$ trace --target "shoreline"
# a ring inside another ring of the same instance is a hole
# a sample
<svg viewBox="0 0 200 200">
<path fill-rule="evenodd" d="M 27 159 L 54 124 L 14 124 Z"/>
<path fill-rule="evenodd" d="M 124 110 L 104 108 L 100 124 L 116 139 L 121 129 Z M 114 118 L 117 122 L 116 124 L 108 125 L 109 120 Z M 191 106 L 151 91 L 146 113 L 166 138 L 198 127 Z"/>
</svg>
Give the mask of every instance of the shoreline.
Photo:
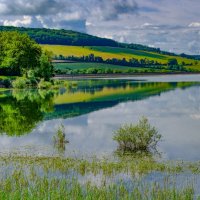
<svg viewBox="0 0 200 200">
<path fill-rule="evenodd" d="M 109 78 L 118 78 L 123 77 L 121 78 L 136 77 L 154 76 L 160 76 L 171 75 L 169 76 L 178 75 L 200 75 L 200 72 L 175 72 L 169 73 L 171 72 L 165 73 L 158 73 L 152 72 L 154 73 L 140 73 L 122 74 L 80 74 L 70 75 L 66 74 L 62 75 L 56 75 L 52 78 L 55 79 L 92 79 L 90 78 L 94 79 Z"/>
</svg>

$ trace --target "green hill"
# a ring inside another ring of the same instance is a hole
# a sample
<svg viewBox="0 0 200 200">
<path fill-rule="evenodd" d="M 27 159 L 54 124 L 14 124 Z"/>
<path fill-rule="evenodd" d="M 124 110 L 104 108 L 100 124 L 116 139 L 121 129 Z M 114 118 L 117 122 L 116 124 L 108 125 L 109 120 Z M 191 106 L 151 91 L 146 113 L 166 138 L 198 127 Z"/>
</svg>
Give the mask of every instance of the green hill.
<svg viewBox="0 0 200 200">
<path fill-rule="evenodd" d="M 98 69 L 103 69 L 104 74 L 104 68 L 112 67 L 110 65 L 116 65 L 122 67 L 122 70 L 126 70 L 130 72 L 130 70 L 124 67 L 138 67 L 138 70 L 132 70 L 132 72 L 138 71 L 139 68 L 145 68 L 145 71 L 151 72 L 158 71 L 163 72 L 167 72 L 168 70 L 177 72 L 182 71 L 187 71 L 200 72 L 200 66 L 199 55 L 195 55 L 193 56 L 184 54 L 178 55 L 160 50 L 159 48 L 152 48 L 147 46 L 136 44 L 130 44 L 120 43 L 116 41 L 110 39 L 102 38 L 70 30 L 60 30 L 40 28 L 28 28 L 20 27 L 4 26 L 0 26 L 0 31 L 17 31 L 28 34 L 30 37 L 40 44 L 45 49 L 53 52 L 54 56 L 58 58 L 59 56 L 68 57 L 72 56 L 80 58 L 83 57 L 88 57 L 91 55 L 98 57 L 104 61 L 88 61 L 92 64 L 87 64 L 88 62 L 78 60 L 76 65 L 74 64 L 68 63 L 64 65 L 62 64 L 56 64 L 57 69 L 63 68 L 72 70 L 77 69 L 95 68 L 97 62 L 99 66 Z M 168 61 L 172 59 L 177 59 L 177 66 L 170 68 L 168 66 Z M 134 58 L 138 63 L 132 65 L 126 62 L 133 62 Z M 113 70 L 118 70 L 117 67 L 112 66 Z M 122 63 L 124 59 L 126 63 Z M 141 62 L 145 62 L 145 64 L 141 64 Z M 146 69 L 151 67 L 151 70 Z"/>
<path fill-rule="evenodd" d="M 63 29 L 59 30 L 55 29 L 35 28 L 14 27 L 12 26 L 0 26 L 0 31 L 18 31 L 22 33 L 26 33 L 33 39 L 40 44 L 46 44 L 63 45 L 84 46 L 105 46 L 116 47 L 127 48 L 131 49 L 147 51 L 170 55 L 175 55 L 175 54 L 163 51 L 162 51 L 158 48 L 154 48 L 143 45 L 137 44 L 132 44 L 120 43 L 116 41 L 110 39 L 102 38 L 83 33 L 78 32 L 70 30 L 65 30 Z"/>
</svg>

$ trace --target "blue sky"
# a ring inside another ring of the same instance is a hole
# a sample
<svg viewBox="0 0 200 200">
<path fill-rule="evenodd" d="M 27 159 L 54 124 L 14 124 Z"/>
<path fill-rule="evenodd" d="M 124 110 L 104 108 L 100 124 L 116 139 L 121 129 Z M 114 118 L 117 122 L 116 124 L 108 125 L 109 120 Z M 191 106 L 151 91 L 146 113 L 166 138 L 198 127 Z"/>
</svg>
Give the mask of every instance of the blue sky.
<svg viewBox="0 0 200 200">
<path fill-rule="evenodd" d="M 200 54 L 200 0 L 116 0 L 33 0 L 0 0 L 0 25 L 7 25 L 33 27 L 58 28 L 71 29 L 103 37 L 110 38 L 123 42 L 143 44 L 154 47 L 160 47 L 161 49 L 179 53 Z"/>
</svg>

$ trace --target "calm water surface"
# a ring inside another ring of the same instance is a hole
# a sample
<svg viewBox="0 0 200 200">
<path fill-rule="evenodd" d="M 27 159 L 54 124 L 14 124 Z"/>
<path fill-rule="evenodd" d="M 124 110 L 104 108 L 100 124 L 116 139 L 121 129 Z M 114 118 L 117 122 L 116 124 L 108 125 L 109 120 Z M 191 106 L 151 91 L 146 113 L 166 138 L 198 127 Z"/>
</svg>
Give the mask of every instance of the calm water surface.
<svg viewBox="0 0 200 200">
<path fill-rule="evenodd" d="M 97 80 L 79 81 L 71 87 L 63 88 L 58 91 L 25 90 L 0 92 L 0 153 L 15 152 L 24 152 L 28 154 L 45 155 L 49 155 L 61 153 L 67 156 L 90 156 L 96 155 L 97 157 L 112 156 L 117 148 L 117 144 L 112 139 L 113 132 L 123 123 L 136 123 L 141 116 L 146 116 L 150 121 L 150 123 L 158 128 L 159 132 L 163 136 L 162 140 L 159 144 L 158 150 L 162 153 L 162 159 L 171 160 L 187 160 L 189 161 L 200 160 L 200 75 L 190 75 L 186 76 L 170 76 L 142 77 L 112 80 Z M 71 142 L 66 144 L 66 148 L 61 150 L 54 147 L 52 139 L 61 123 L 65 127 L 67 139 Z"/>
</svg>

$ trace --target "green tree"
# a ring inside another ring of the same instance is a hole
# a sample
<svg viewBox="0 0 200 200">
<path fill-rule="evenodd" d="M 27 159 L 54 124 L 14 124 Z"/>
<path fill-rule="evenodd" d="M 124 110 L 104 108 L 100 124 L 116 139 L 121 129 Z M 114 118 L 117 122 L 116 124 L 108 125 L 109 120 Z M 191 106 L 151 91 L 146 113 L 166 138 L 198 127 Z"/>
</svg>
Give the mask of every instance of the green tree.
<svg viewBox="0 0 200 200">
<path fill-rule="evenodd" d="M 178 63 L 177 59 L 173 58 L 168 60 L 168 64 L 169 66 L 178 65 Z"/>
<path fill-rule="evenodd" d="M 41 56 L 39 61 L 40 63 L 36 73 L 37 77 L 44 78 L 45 81 L 49 81 L 53 74 L 54 70 L 53 65 L 51 63 L 51 56 L 52 58 L 51 52 L 46 51 L 44 52 L 43 52 Z"/>
<path fill-rule="evenodd" d="M 33 69 L 39 66 L 40 64 L 40 59 L 42 52 L 42 50 L 40 46 L 26 34 L 21 34 L 17 32 L 0 32 L 0 67 L 3 68 L 7 68 L 11 67 L 21 75 L 25 73 L 27 73 L 28 70 Z"/>
</svg>

